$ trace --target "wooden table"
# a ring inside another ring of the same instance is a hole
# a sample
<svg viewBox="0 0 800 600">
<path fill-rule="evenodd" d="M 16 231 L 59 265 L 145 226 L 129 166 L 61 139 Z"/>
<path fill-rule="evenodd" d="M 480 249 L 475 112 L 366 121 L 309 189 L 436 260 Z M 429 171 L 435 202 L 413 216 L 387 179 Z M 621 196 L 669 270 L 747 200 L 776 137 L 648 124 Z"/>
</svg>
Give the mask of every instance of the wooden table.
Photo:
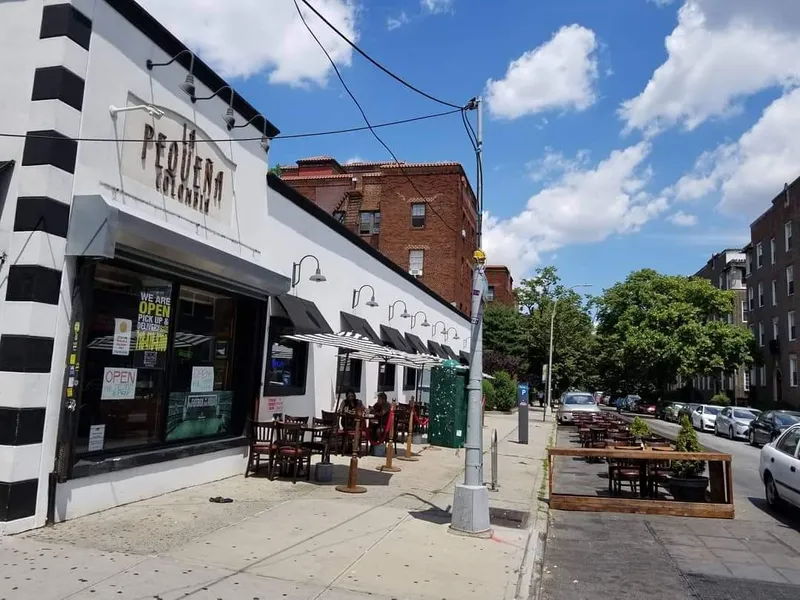
<svg viewBox="0 0 800 600">
<path fill-rule="evenodd" d="M 550 505 L 551 509 L 605 512 L 618 512 L 718 518 L 734 518 L 734 513 L 731 455 L 717 452 L 678 452 L 673 450 L 600 448 L 564 448 L 556 447 L 548 449 L 548 476 Z M 645 498 L 625 498 L 553 493 L 553 485 L 556 456 L 616 459 L 634 459 L 647 461 L 682 460 L 707 461 L 711 495 L 711 502 L 697 503 Z"/>
</svg>

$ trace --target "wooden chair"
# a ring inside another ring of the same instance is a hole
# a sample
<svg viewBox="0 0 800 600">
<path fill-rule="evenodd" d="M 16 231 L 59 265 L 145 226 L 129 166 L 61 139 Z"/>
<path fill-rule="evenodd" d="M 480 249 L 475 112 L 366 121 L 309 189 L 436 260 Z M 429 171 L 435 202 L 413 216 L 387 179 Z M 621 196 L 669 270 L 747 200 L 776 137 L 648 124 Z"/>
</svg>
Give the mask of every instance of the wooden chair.
<svg viewBox="0 0 800 600">
<path fill-rule="evenodd" d="M 297 478 L 298 470 L 302 468 L 305 461 L 306 465 L 306 479 L 310 481 L 310 464 L 311 452 L 309 448 L 305 447 L 303 441 L 304 435 L 303 424 L 299 423 L 282 422 L 277 424 L 277 428 L 278 436 L 276 460 L 279 471 L 286 467 L 292 468 L 292 481 L 296 484 Z"/>
<path fill-rule="evenodd" d="M 266 455 L 268 459 L 268 476 L 271 476 L 278 448 L 276 441 L 276 423 L 273 421 L 261 422 L 255 421 L 251 423 L 249 455 L 245 475 L 247 478 L 251 471 L 257 473 L 260 466 L 261 456 Z"/>
<path fill-rule="evenodd" d="M 297 424 L 304 425 L 304 426 L 308 424 L 309 417 L 305 416 L 306 417 L 298 417 L 286 415 L 283 420 L 287 423 Z"/>
<path fill-rule="evenodd" d="M 312 418 L 312 427 L 329 427 L 330 429 L 311 432 L 311 440 L 303 445 L 310 450 L 311 455 L 320 454 L 322 462 L 326 462 L 328 457 L 330 444 L 330 436 L 332 429 L 332 425 L 324 419 Z"/>
<path fill-rule="evenodd" d="M 331 427 L 331 430 L 328 441 L 329 445 L 329 454 L 332 452 L 338 454 L 341 452 L 341 448 L 343 436 L 343 432 L 341 428 L 340 419 L 340 415 L 335 412 L 322 410 L 321 413 L 321 419 L 326 425 Z"/>
<path fill-rule="evenodd" d="M 640 481 L 641 475 L 640 466 L 636 460 L 630 459 L 617 459 L 613 464 L 609 463 L 609 493 L 614 495 L 614 493 L 621 494 L 622 483 L 625 482 L 629 483 L 632 493 L 636 493 Z"/>
</svg>

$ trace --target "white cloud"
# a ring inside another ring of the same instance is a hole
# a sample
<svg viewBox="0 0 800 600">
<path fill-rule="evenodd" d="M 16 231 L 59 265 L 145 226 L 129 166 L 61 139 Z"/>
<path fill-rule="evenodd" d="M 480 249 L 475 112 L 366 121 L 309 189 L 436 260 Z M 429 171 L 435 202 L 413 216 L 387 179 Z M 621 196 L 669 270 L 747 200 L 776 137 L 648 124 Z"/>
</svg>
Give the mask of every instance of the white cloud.
<svg viewBox="0 0 800 600">
<path fill-rule="evenodd" d="M 666 39 L 667 59 L 655 71 L 644 89 L 638 96 L 623 103 L 619 112 L 628 129 L 641 129 L 651 134 L 678 123 L 691 130 L 710 118 L 719 118 L 740 112 L 743 98 L 762 90 L 777 86 L 792 86 L 800 82 L 800 14 L 796 0 L 686 0 L 679 12 L 679 23 Z"/>
<path fill-rule="evenodd" d="M 400 14 L 395 17 L 389 17 L 387 20 L 387 30 L 391 31 L 409 23 L 410 19 L 405 12 L 401 12 Z"/>
<path fill-rule="evenodd" d="M 784 183 L 793 181 L 800 173 L 800 136 L 796 135 L 800 128 L 800 89 L 795 89 L 776 100 L 766 108 L 758 121 L 735 142 L 723 144 L 712 151 L 704 153 L 698 160 L 692 172 L 682 177 L 670 190 L 676 200 L 696 200 L 718 192 L 720 196 L 719 207 L 722 211 L 752 218 L 760 214 L 769 207 L 769 203 L 783 188 Z"/>
<path fill-rule="evenodd" d="M 574 158 L 566 157 L 561 153 L 548 146 L 545 149 L 545 153 L 542 158 L 530 162 L 526 165 L 529 175 L 533 181 L 549 181 L 555 178 L 560 178 L 566 173 L 576 171 L 586 166 L 589 160 L 589 150 L 579 150 Z"/>
<path fill-rule="evenodd" d="M 538 263 L 542 254 L 552 252 L 568 244 L 599 242 L 616 233 L 634 232 L 668 208 L 667 198 L 650 196 L 645 190 L 651 174 L 644 163 L 650 152 L 649 144 L 643 142 L 620 150 L 616 150 L 595 166 L 567 171 L 556 181 L 530 198 L 521 213 L 508 219 L 500 219 L 489 214 L 484 217 L 484 243 L 490 262 L 508 265 L 520 278 Z"/>
<path fill-rule="evenodd" d="M 324 84 L 331 70 L 330 63 L 300 20 L 293 1 L 265 3 L 259 0 L 137 0 L 154 16 L 162 22 L 180 39 L 226 77 L 247 77 L 266 72 L 270 82 L 293 85 Z M 351 40 L 357 40 L 356 20 L 357 10 L 354 0 L 317 0 L 314 4 L 317 10 Z M 307 22 L 339 66 L 350 66 L 352 49 L 314 14 L 302 9 Z"/>
<path fill-rule="evenodd" d="M 420 0 L 420 6 L 426 11 L 434 14 L 446 12 L 453 10 L 455 0 Z"/>
<path fill-rule="evenodd" d="M 488 79 L 486 86 L 486 98 L 492 115 L 499 118 L 512 119 L 549 110 L 564 109 L 584 110 L 596 102 L 597 94 L 595 87 L 598 76 L 598 64 L 596 54 L 598 44 L 594 31 L 576 24 L 563 27 L 547 42 L 511 61 L 503 79 L 497 80 Z"/>
<path fill-rule="evenodd" d="M 668 219 L 669 221 L 678 226 L 685 227 L 692 227 L 698 224 L 698 219 L 696 215 L 685 213 L 682 211 L 678 211 L 670 216 Z"/>
<path fill-rule="evenodd" d="M 364 162 L 364 161 L 360 156 L 356 155 L 346 160 L 344 164 L 347 165 Z"/>
<path fill-rule="evenodd" d="M 657 5 L 659 7 L 664 7 L 669 5 L 673 3 L 675 1 L 673 0 L 647 0 L 647 2 Z"/>
</svg>

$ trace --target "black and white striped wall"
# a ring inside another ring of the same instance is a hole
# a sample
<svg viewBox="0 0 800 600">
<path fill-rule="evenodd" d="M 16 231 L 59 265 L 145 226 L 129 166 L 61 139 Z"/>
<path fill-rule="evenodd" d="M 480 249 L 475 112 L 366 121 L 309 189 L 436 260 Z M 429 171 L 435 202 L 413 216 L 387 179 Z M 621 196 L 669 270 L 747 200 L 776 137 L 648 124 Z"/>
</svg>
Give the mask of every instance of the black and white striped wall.
<svg viewBox="0 0 800 600">
<path fill-rule="evenodd" d="M 92 1 L 42 0 L 23 4 L 39 4 L 41 19 L 37 33 L 31 26 L 32 82 L 26 134 L 20 155 L 0 158 L 16 160 L 2 218 L 10 232 L 7 239 L 7 260 L 2 272 L 0 319 L 0 533 L 12 533 L 44 525 L 47 508 L 48 473 L 52 472 L 61 398 L 62 381 L 71 308 L 71 294 L 74 265 L 64 255 L 77 153 L 84 91 L 92 29 Z"/>
</svg>

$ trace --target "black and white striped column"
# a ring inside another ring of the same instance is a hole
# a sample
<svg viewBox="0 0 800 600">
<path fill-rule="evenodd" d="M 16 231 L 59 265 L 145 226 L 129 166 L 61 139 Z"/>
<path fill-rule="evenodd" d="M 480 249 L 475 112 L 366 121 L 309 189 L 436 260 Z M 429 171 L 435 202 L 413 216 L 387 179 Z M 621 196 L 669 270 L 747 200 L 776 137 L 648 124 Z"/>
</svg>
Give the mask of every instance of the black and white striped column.
<svg viewBox="0 0 800 600">
<path fill-rule="evenodd" d="M 64 254 L 77 154 L 84 89 L 92 28 L 91 13 L 93 2 L 82 0 L 62 1 L 44 0 L 39 38 L 32 51 L 37 56 L 24 149 L 14 170 L 16 197 L 7 198 L 4 211 L 14 210 L 13 229 L 8 247 L 4 289 L 0 288 L 3 304 L 0 314 L 0 533 L 12 533 L 43 525 L 46 517 L 48 473 L 52 472 L 61 397 L 62 381 L 71 308 L 72 264 L 65 264 Z"/>
</svg>

